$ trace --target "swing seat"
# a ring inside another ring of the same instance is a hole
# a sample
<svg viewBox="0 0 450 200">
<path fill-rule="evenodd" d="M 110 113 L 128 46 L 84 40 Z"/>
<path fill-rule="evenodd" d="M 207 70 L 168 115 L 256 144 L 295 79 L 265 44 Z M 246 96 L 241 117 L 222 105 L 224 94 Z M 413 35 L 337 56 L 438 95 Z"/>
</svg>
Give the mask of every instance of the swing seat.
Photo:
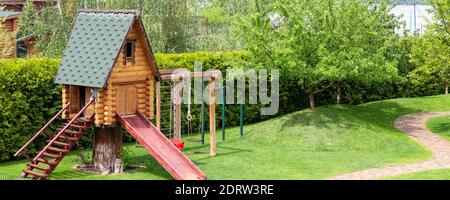
<svg viewBox="0 0 450 200">
<path fill-rule="evenodd" d="M 176 138 L 172 139 L 171 141 L 179 150 L 183 150 L 185 148 L 185 144 L 183 140 Z"/>
</svg>

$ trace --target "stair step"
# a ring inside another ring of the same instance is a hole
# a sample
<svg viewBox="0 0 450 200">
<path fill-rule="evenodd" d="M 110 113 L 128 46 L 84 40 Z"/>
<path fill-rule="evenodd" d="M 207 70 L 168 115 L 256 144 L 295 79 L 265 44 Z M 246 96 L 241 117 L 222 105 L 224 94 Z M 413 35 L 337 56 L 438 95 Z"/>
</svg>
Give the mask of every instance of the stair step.
<svg viewBox="0 0 450 200">
<path fill-rule="evenodd" d="M 74 128 L 79 129 L 83 129 L 83 130 L 88 128 L 89 127 L 75 124 L 71 124 L 68 126 Z M 65 126 L 69 123 L 64 123 L 61 125 Z"/>
<path fill-rule="evenodd" d="M 76 122 L 88 123 L 92 121 L 91 120 L 86 118 L 78 118 L 77 117 Z"/>
<path fill-rule="evenodd" d="M 61 153 L 67 153 L 68 151 L 69 150 L 63 149 L 62 149 L 54 147 L 49 147 L 48 150 Z"/>
<path fill-rule="evenodd" d="M 55 158 L 61 158 L 62 156 L 63 155 L 54 154 L 46 152 L 44 152 L 43 155 L 48 157 Z"/>
<path fill-rule="evenodd" d="M 35 172 L 31 170 L 23 170 L 24 173 L 33 175 L 33 176 L 41 178 L 46 178 L 50 175 L 46 174 Z"/>
<path fill-rule="evenodd" d="M 38 165 L 36 164 L 28 163 L 27 166 L 33 168 L 45 171 L 45 172 L 49 172 L 50 170 L 50 169 L 43 166 Z"/>
<path fill-rule="evenodd" d="M 37 161 L 38 162 L 47 164 L 52 166 L 56 166 L 58 163 L 55 161 L 44 160 L 43 158 L 38 158 Z"/>
<path fill-rule="evenodd" d="M 69 141 L 74 142 L 76 143 L 79 139 L 80 138 L 65 136 L 67 135 L 61 135 L 59 138 L 67 140 L 71 140 Z"/>
<path fill-rule="evenodd" d="M 53 144 L 58 145 L 64 147 L 70 147 L 71 145 L 72 144 L 68 144 L 63 142 L 58 141 L 54 141 Z M 50 142 L 52 140 L 47 140 L 47 142 Z"/>
<path fill-rule="evenodd" d="M 63 131 L 66 133 L 77 135 L 81 135 L 81 132 L 67 129 Z M 62 128 L 58 128 L 55 130 L 60 131 L 62 130 Z"/>
</svg>

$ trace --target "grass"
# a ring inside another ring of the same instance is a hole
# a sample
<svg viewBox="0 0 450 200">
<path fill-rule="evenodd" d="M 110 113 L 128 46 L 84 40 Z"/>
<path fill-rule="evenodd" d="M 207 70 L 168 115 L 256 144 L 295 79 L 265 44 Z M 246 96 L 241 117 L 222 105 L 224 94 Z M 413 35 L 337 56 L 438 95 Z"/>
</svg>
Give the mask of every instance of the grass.
<svg viewBox="0 0 450 200">
<path fill-rule="evenodd" d="M 429 120 L 426 123 L 427 128 L 432 131 L 432 132 L 440 135 L 448 140 L 450 140 L 450 116 L 443 116 L 441 117 L 436 117 Z"/>
<path fill-rule="evenodd" d="M 450 180 L 450 170 L 446 169 L 442 169 L 440 170 L 433 170 L 421 172 L 413 173 L 399 176 L 391 177 L 390 176 L 389 180 Z"/>
<path fill-rule="evenodd" d="M 399 176 L 391 177 L 388 179 L 397 180 L 450 180 L 450 169 L 443 169 L 439 170 L 433 170 L 415 173 L 408 174 Z M 431 119 L 426 122 L 427 128 L 433 132 L 434 133 L 438 134 L 447 139 L 450 140 L 450 116 L 443 116 L 441 117 L 436 117 Z"/>
<path fill-rule="evenodd" d="M 274 119 L 255 124 L 245 126 L 245 136 L 240 138 L 238 127 L 226 129 L 227 138 L 226 142 L 218 142 L 218 153 L 216 157 L 208 156 L 209 146 L 191 142 L 186 142 L 186 148 L 185 152 L 202 171 L 206 173 L 209 179 L 323 179 L 341 174 L 368 168 L 378 167 L 422 161 L 430 157 L 431 153 L 414 142 L 393 127 L 393 122 L 395 118 L 408 113 L 434 111 L 445 111 L 450 110 L 450 98 L 446 96 L 435 96 L 431 97 L 398 99 L 353 106 L 328 106 L 320 107 L 314 110 L 305 110 L 293 113 Z M 152 179 L 171 179 L 170 175 L 152 158 L 142 149 L 130 144 L 126 146 L 133 157 L 133 162 L 146 164 L 148 168 L 118 175 L 103 176 L 78 171 L 73 169 L 74 162 L 76 155 L 72 154 L 66 158 L 53 174 L 53 179 Z M 0 174 L 6 174 L 10 177 L 17 176 L 24 167 L 24 161 L 13 161 L 0 164 Z"/>
</svg>

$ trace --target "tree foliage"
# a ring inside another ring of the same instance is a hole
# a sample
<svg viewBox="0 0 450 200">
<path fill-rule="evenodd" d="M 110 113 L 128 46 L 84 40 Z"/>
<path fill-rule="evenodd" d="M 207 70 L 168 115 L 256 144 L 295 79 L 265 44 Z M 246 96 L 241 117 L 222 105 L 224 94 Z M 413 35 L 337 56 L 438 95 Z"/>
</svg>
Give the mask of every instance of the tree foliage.
<svg viewBox="0 0 450 200">
<path fill-rule="evenodd" d="M 254 63 L 259 66 L 272 67 L 282 69 L 283 78 L 296 80 L 298 86 L 309 94 L 310 104 L 314 108 L 314 95 L 334 85 L 341 85 L 348 81 L 356 81 L 366 84 L 383 81 L 397 77 L 396 60 L 391 56 L 392 48 L 397 38 L 394 32 L 394 27 L 398 24 L 394 16 L 389 14 L 390 7 L 387 2 L 379 4 L 374 1 L 344 0 L 333 0 L 321 1 L 317 0 L 307 1 L 296 0 L 292 1 L 278 0 L 271 4 L 256 4 L 257 12 L 249 18 L 240 22 L 240 35 L 245 45 L 254 55 Z"/>
<path fill-rule="evenodd" d="M 432 85 L 437 84 L 443 86 L 446 94 L 448 94 L 450 70 L 450 5 L 450 1 L 446 0 L 429 0 L 432 7 L 431 11 L 434 16 L 434 24 L 430 24 L 426 32 L 423 36 L 416 36 L 412 47 L 411 56 L 411 60 L 417 67 L 410 75 L 413 84 L 420 86 L 425 89 L 434 87 Z"/>
<path fill-rule="evenodd" d="M 43 9 L 34 8 L 33 3 L 27 3 L 25 7 L 24 14 L 21 20 L 20 29 L 22 35 L 35 35 L 39 38 L 37 41 L 37 49 L 41 56 L 54 57 L 58 57 L 62 56 L 64 48 L 73 25 L 76 17 L 76 10 L 80 8 L 121 9 L 135 9 L 140 11 L 150 41 L 153 47 L 156 52 L 171 53 L 212 50 L 231 50 L 238 49 L 238 45 L 233 43 L 228 31 L 234 19 L 246 13 L 250 0 L 240 1 L 233 1 L 235 4 L 230 1 L 209 1 L 204 3 L 200 3 L 196 0 L 106 0 L 102 1 L 94 0 L 61 0 L 56 5 L 49 3 Z"/>
</svg>

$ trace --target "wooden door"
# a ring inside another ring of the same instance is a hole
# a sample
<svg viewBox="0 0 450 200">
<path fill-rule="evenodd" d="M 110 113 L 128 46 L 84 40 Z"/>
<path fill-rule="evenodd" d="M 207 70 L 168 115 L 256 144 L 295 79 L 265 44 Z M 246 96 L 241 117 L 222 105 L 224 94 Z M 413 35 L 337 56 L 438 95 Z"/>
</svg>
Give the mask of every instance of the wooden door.
<svg viewBox="0 0 450 200">
<path fill-rule="evenodd" d="M 135 114 L 137 109 L 137 97 L 136 86 L 134 85 L 122 85 L 124 86 L 119 86 L 117 90 L 117 113 L 121 115 L 128 115 Z"/>
<path fill-rule="evenodd" d="M 80 110 L 80 90 L 78 86 L 69 86 L 70 90 L 70 99 L 69 101 L 71 102 L 70 109 L 70 117 L 74 117 Z"/>
<path fill-rule="evenodd" d="M 95 110 L 95 104 L 92 104 L 85 110 L 84 115 L 86 118 L 89 118 L 94 114 Z M 85 100 L 83 101 L 88 102 L 89 102 L 92 95 L 91 89 L 93 88 L 85 87 Z"/>
</svg>

